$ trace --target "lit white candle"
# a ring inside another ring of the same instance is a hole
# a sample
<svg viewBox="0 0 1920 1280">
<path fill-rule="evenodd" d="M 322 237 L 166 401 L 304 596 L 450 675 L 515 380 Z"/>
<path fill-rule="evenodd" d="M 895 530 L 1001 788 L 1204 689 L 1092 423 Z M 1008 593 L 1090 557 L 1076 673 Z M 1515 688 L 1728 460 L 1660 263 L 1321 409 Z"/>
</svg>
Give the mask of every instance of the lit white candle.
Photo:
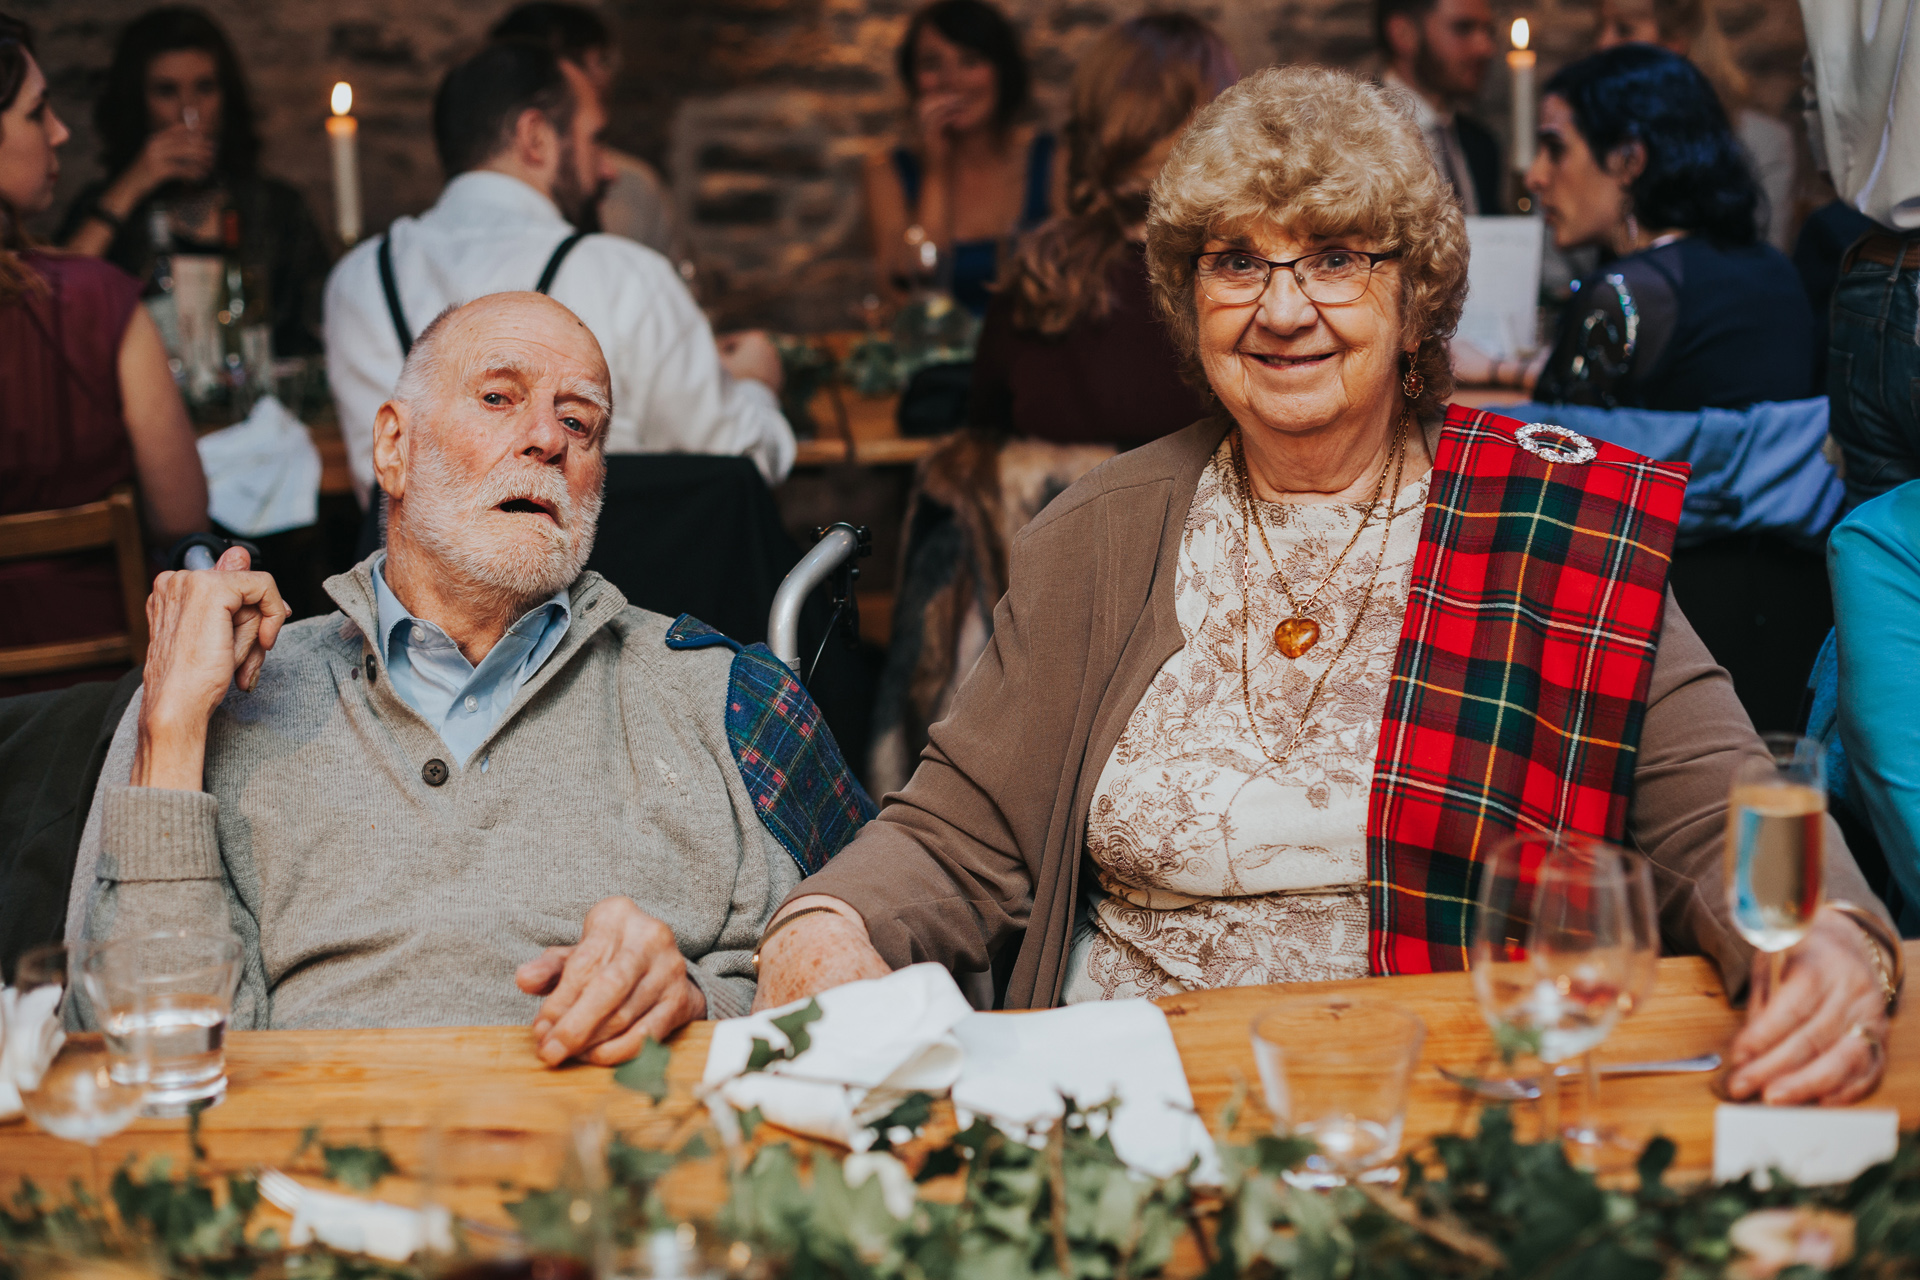
<svg viewBox="0 0 1920 1280">
<path fill-rule="evenodd" d="M 1535 153 L 1537 124 L 1537 107 L 1535 91 L 1535 73 L 1536 53 L 1528 48 L 1530 37 L 1529 23 L 1524 17 L 1514 21 L 1510 30 L 1514 48 L 1506 55 L 1511 77 L 1513 149 L 1512 164 L 1515 170 L 1523 173 L 1530 167 Z"/>
<path fill-rule="evenodd" d="M 361 201 L 357 159 L 357 122 L 351 114 L 352 90 L 347 82 L 337 82 L 333 88 L 331 98 L 332 115 L 327 122 L 332 154 L 337 231 L 342 242 L 349 247 L 358 240 L 361 229 Z"/>
</svg>

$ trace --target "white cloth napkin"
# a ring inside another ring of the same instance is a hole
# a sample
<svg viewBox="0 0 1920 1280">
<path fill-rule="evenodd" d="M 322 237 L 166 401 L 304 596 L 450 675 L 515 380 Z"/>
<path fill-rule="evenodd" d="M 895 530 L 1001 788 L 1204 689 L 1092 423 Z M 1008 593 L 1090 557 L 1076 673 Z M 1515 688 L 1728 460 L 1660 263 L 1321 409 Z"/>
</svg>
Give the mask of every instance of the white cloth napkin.
<svg viewBox="0 0 1920 1280">
<path fill-rule="evenodd" d="M 0 989 L 0 1120 L 12 1119 L 22 1113 L 20 1090 L 33 1090 L 64 1043 L 65 1034 L 57 1014 L 63 988 L 56 986 L 41 986 L 21 997 L 13 988 Z"/>
<path fill-rule="evenodd" d="M 775 1062 L 759 1073 L 744 1074 L 756 1037 L 780 1049 L 788 1040 L 771 1022 L 806 1005 L 805 1001 L 716 1024 L 702 1083 L 722 1132 L 732 1132 L 734 1111 L 758 1107 L 766 1119 L 793 1131 L 865 1151 L 875 1138 L 867 1126 L 890 1110 L 902 1094 L 917 1091 L 944 1093 L 959 1075 L 960 1049 L 950 1030 L 971 1008 L 945 969 L 937 964 L 918 964 L 881 978 L 836 987 L 817 996 L 823 1016 L 806 1027 L 812 1046 L 795 1059 Z"/>
<path fill-rule="evenodd" d="M 364 1254 L 389 1261 L 402 1262 L 429 1245 L 441 1252 L 451 1252 L 453 1247 L 449 1216 L 443 1208 L 418 1211 L 381 1201 L 372 1201 L 304 1188 L 291 1227 L 290 1243 L 297 1247 L 316 1241 L 344 1252 Z"/>
<path fill-rule="evenodd" d="M 805 1001 L 716 1025 L 703 1080 L 717 1123 L 730 1132 L 734 1109 L 758 1107 L 767 1121 L 865 1152 L 875 1137 L 867 1126 L 884 1115 L 906 1091 L 951 1092 L 964 1121 L 984 1114 L 1019 1138 L 1042 1135 L 1063 1112 L 1062 1093 L 1088 1108 L 1118 1098 L 1110 1131 L 1116 1152 L 1128 1165 L 1151 1176 L 1167 1176 L 1200 1157 L 1200 1177 L 1219 1178 L 1215 1149 L 1195 1109 L 1165 1015 L 1147 1000 L 1084 1004 L 1036 1014 L 974 1014 L 945 968 L 921 963 L 882 978 L 836 987 L 818 996 L 823 1017 L 807 1026 L 812 1045 L 798 1057 L 743 1076 L 754 1037 L 786 1046 L 771 1020 L 804 1006 Z"/>
<path fill-rule="evenodd" d="M 243 536 L 260 536 L 313 524 L 317 517 L 317 496 L 323 465 L 307 429 L 273 395 L 262 397 L 244 421 L 201 437 L 198 446 L 209 489 L 209 515 L 223 526 Z"/>
<path fill-rule="evenodd" d="M 955 1027 L 965 1058 L 951 1097 L 964 1125 L 977 1113 L 1016 1133 L 1043 1134 L 1063 1112 L 1063 1094 L 1085 1109 L 1118 1099 L 1108 1131 L 1117 1156 L 1132 1169 L 1156 1177 L 1170 1176 L 1199 1158 L 1196 1181 L 1215 1184 L 1221 1176 L 1214 1145 L 1194 1107 L 1186 1075 L 1163 1011 L 1143 999 L 1083 1003 L 1043 1012 L 1011 1014 L 972 1013 Z"/>
</svg>

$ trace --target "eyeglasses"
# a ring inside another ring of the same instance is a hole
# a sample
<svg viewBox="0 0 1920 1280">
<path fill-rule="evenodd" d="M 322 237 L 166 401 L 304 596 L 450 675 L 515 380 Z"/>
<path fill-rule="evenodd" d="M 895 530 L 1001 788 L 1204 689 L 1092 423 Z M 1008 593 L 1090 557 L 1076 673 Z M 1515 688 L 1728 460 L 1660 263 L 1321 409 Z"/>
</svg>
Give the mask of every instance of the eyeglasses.
<svg viewBox="0 0 1920 1280">
<path fill-rule="evenodd" d="M 1398 252 L 1381 253 L 1344 249 L 1329 249 L 1285 262 L 1269 261 L 1237 249 L 1196 254 L 1193 261 L 1205 295 L 1217 305 L 1244 305 L 1260 299 L 1268 286 L 1273 270 L 1290 269 L 1303 295 L 1313 302 L 1331 305 L 1355 301 L 1366 292 L 1373 270 L 1382 262 L 1399 257 Z"/>
</svg>

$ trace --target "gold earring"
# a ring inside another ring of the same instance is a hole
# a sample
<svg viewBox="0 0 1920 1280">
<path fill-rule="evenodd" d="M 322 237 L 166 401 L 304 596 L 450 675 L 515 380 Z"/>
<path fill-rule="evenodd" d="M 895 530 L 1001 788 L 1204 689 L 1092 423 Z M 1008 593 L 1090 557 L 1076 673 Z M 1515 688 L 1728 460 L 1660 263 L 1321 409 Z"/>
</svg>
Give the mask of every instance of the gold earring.
<svg viewBox="0 0 1920 1280">
<path fill-rule="evenodd" d="M 1403 376 L 1402 387 L 1403 396 L 1409 400 L 1417 400 L 1424 391 L 1425 381 L 1423 375 L 1415 369 L 1410 367 Z"/>
</svg>

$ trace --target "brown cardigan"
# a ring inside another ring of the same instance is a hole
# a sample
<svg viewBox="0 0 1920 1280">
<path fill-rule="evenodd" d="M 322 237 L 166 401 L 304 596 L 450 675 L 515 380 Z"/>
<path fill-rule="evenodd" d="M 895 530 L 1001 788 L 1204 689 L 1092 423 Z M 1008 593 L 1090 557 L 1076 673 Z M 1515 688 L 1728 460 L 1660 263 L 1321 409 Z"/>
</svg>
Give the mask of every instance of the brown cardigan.
<svg viewBox="0 0 1920 1280">
<path fill-rule="evenodd" d="M 991 970 L 1008 1009 L 1056 1005 L 1074 928 L 1087 818 L 1097 780 L 1126 723 L 1164 662 L 1185 644 L 1174 607 L 1177 560 L 1188 507 L 1227 423 L 1207 420 L 1103 464 L 1054 501 L 1014 540 L 1008 591 L 996 607 L 994 636 L 928 744 L 911 780 L 840 854 L 793 893 L 837 896 L 861 912 L 878 953 L 893 967 L 933 960 L 964 976 Z M 1721 878 L 1725 802 L 1737 760 L 1764 752 L 1725 672 L 1715 664 L 1668 593 L 1665 623 L 1650 686 L 1628 823 L 1630 840 L 1654 861 L 1666 951 L 1702 952 L 1716 962 L 1730 991 L 1743 988 L 1751 950 L 1730 925 Z M 1878 903 L 1828 819 L 1827 893 L 1877 908 Z"/>
</svg>

